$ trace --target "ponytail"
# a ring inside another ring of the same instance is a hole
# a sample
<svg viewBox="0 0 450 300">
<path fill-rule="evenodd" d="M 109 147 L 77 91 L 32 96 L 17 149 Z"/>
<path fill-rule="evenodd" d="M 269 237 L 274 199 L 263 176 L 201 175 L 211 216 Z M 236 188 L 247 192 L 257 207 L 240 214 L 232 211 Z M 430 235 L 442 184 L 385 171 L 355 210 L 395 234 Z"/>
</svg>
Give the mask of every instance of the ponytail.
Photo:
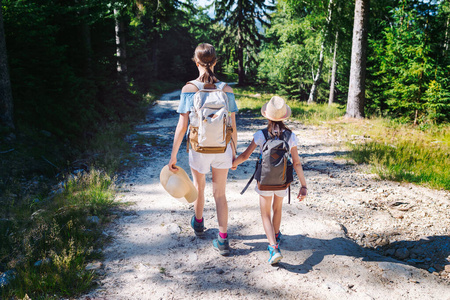
<svg viewBox="0 0 450 300">
<path fill-rule="evenodd" d="M 194 54 L 193 61 L 200 65 L 206 69 L 206 71 L 199 79 L 202 83 L 213 84 L 219 81 L 216 77 L 214 73 L 211 68 L 213 67 L 217 60 L 215 50 L 213 46 L 207 43 L 203 43 L 198 45 L 196 49 Z"/>
<path fill-rule="evenodd" d="M 268 120 L 268 124 L 267 128 L 270 135 L 280 137 L 283 130 L 291 130 L 282 122 L 284 121 L 276 121 Z"/>
<path fill-rule="evenodd" d="M 200 65 L 204 66 L 206 70 L 206 71 L 199 79 L 200 81 L 204 83 L 213 84 L 219 81 L 216 77 L 210 66 L 205 66 L 205 65 L 200 63 Z"/>
</svg>

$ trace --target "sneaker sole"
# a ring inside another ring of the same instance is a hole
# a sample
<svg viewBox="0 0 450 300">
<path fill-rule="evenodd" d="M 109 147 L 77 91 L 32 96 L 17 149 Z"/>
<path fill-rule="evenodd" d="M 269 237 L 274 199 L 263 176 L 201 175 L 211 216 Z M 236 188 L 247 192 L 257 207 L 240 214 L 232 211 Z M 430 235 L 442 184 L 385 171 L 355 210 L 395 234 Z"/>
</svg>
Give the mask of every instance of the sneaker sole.
<svg viewBox="0 0 450 300">
<path fill-rule="evenodd" d="M 282 260 L 283 256 L 281 255 L 274 257 L 272 261 L 269 261 L 270 264 L 273 265 L 278 263 Z"/>
<path fill-rule="evenodd" d="M 198 237 L 203 237 L 205 235 L 204 231 L 200 232 L 198 232 L 194 230 L 195 235 Z"/>
<path fill-rule="evenodd" d="M 230 250 L 221 250 L 215 247 L 214 246 L 213 244 L 213 248 L 217 251 L 218 251 L 220 255 L 225 256 L 229 256 L 230 252 Z"/>
</svg>

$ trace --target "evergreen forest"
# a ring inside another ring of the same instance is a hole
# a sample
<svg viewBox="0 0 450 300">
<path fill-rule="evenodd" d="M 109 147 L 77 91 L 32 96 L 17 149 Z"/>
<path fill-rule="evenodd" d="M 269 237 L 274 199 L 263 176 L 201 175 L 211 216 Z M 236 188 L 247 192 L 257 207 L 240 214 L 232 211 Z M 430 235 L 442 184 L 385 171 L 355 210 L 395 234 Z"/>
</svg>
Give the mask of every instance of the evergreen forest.
<svg viewBox="0 0 450 300">
<path fill-rule="evenodd" d="M 184 82 L 196 76 L 196 70 L 191 58 L 196 45 L 202 42 L 208 42 L 216 46 L 220 61 L 216 71 L 222 80 L 235 81 L 242 85 L 262 85 L 291 99 L 319 103 L 324 102 L 346 104 L 348 99 L 355 6 L 354 1 L 332 0 L 282 0 L 275 2 L 259 0 L 224 0 L 204 1 L 211 6 L 206 9 L 193 0 L 108 1 L 98 0 L 65 1 L 15 0 L 3 0 L 1 45 L 2 69 L 2 133 L 8 132 L 8 128 L 44 130 L 64 139 L 86 138 L 94 134 L 98 124 L 122 118 L 141 102 L 162 82 Z M 367 3 L 365 55 L 364 115 L 383 115 L 418 124 L 447 122 L 450 113 L 449 50 L 450 5 L 448 1 L 427 0 L 380 0 Z"/>
<path fill-rule="evenodd" d="M 126 138 L 133 126 L 144 119 L 149 106 L 164 93 L 180 89 L 188 81 L 198 77 L 198 70 L 192 60 L 194 49 L 201 43 L 209 43 L 215 46 L 219 60 L 214 70 L 220 80 L 234 83 L 239 109 L 259 111 L 261 104 L 276 93 L 289 101 L 295 118 L 314 116 L 318 108 L 335 119 L 350 120 L 351 134 L 364 138 L 368 143 L 350 146 L 355 163 L 373 163 L 383 179 L 413 182 L 440 189 L 450 190 L 449 158 L 450 78 L 450 1 L 438 0 L 107 0 L 0 0 L 0 286 L 7 285 L 6 274 L 11 274 L 8 288 L 0 290 L 0 298 L 31 296 L 46 299 L 79 295 L 94 286 L 94 272 L 85 269 L 88 263 L 103 256 L 97 250 L 107 241 L 98 223 L 106 224 L 117 217 L 108 210 L 115 206 L 116 174 L 133 164 Z M 371 126 L 357 126 L 377 117 L 386 131 Z M 147 145 L 171 148 L 156 138 L 144 141 Z"/>
</svg>

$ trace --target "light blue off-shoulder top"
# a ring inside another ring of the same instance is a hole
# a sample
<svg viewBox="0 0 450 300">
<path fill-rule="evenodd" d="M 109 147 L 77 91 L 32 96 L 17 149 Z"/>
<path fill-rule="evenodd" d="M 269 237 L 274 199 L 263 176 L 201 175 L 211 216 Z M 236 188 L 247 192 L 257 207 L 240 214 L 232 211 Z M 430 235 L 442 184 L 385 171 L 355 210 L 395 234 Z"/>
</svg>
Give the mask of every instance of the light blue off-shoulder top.
<svg viewBox="0 0 450 300">
<path fill-rule="evenodd" d="M 190 111 L 193 106 L 193 101 L 195 93 L 196 92 L 190 92 L 186 93 L 181 93 L 180 98 L 180 102 L 177 111 L 177 113 L 186 113 Z M 229 107 L 230 112 L 238 112 L 238 108 L 236 104 L 235 97 L 234 93 L 229 93 L 227 92 Z"/>
</svg>

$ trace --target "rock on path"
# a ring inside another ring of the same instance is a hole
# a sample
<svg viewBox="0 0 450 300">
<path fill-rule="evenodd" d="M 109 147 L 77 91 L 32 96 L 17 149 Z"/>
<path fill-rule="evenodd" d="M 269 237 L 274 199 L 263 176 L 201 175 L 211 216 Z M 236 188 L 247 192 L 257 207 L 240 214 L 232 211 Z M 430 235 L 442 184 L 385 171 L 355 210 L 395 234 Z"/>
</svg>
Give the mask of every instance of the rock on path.
<svg viewBox="0 0 450 300">
<path fill-rule="evenodd" d="M 448 208 L 448 193 L 419 188 L 421 197 L 412 201 L 408 194 L 409 186 L 378 180 L 336 156 L 345 152 L 335 143 L 337 139 L 325 128 L 305 126 L 296 121 L 288 124 L 299 137 L 299 151 L 302 156 L 310 195 L 302 204 L 294 200 L 298 185 L 293 188 L 291 204 L 284 203 L 281 229 L 284 237 L 281 248 L 284 258 L 277 267 L 268 265 L 267 243 L 260 218 L 257 194 L 250 188 L 243 196 L 239 194 L 253 171 L 256 153 L 236 171 L 230 171 L 227 192 L 229 211 L 229 231 L 232 253 L 231 257 L 220 257 L 212 247 L 212 241 L 218 232 L 209 174 L 207 178 L 205 217 L 206 234 L 204 239 L 197 239 L 188 224 L 193 212 L 193 206 L 180 203 L 167 194 L 159 183 L 159 171 L 169 160 L 172 139 L 178 116 L 175 112 L 179 91 L 165 96 L 148 113 L 147 121 L 136 128 L 136 133 L 129 137 L 143 165 L 124 174 L 120 201 L 134 203 L 113 222 L 107 231 L 115 240 L 105 248 L 104 271 L 97 288 L 79 299 L 270 299 L 414 299 L 450 299 L 450 286 L 444 270 L 440 276 L 395 258 L 395 252 L 390 257 L 379 255 L 385 252 L 367 249 L 379 240 L 385 247 L 402 239 L 392 233 L 414 225 L 414 219 L 408 216 L 414 208 L 403 211 L 391 207 L 387 204 L 399 200 L 415 208 L 428 197 L 437 202 L 442 201 L 441 214 Z M 242 152 L 251 140 L 253 132 L 265 125 L 264 119 L 245 114 L 238 114 L 238 152 Z M 178 164 L 189 172 L 187 154 L 182 143 L 178 156 Z M 447 228 L 426 227 L 430 235 L 438 235 L 435 231 Z M 362 235 L 379 234 L 373 241 Z M 390 211 L 405 215 L 401 220 Z M 408 220 L 408 225 L 402 225 L 403 220 Z M 413 241 L 415 237 L 402 237 Z M 416 257 L 420 260 L 420 250 Z"/>
</svg>

